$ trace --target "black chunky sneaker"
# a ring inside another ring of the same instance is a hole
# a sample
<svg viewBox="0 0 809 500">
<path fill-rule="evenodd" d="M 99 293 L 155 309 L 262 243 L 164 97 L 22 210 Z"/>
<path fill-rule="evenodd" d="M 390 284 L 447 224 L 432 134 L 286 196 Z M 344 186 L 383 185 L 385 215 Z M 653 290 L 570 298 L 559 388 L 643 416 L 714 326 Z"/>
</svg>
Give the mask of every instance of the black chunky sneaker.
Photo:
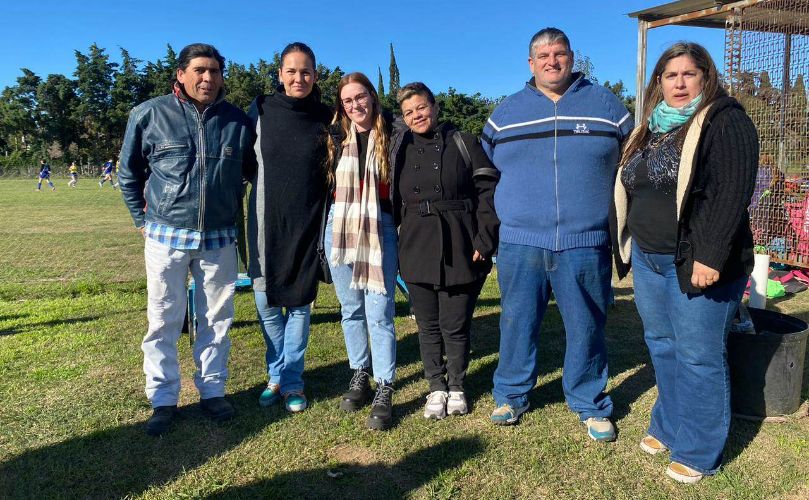
<svg viewBox="0 0 809 500">
<path fill-rule="evenodd" d="M 389 384 L 378 383 L 377 390 L 372 403 L 370 416 L 367 421 L 368 428 L 375 430 L 385 430 L 390 427 L 392 420 L 392 398 L 394 391 L 393 387 Z"/>
<path fill-rule="evenodd" d="M 354 373 L 350 382 L 348 390 L 343 395 L 339 406 L 341 410 L 351 412 L 356 411 L 366 404 L 371 397 L 372 393 L 369 382 L 370 376 L 364 368 L 358 368 Z"/>
<path fill-rule="evenodd" d="M 154 408 L 152 416 L 147 420 L 145 428 L 147 434 L 153 436 L 160 436 L 168 431 L 177 409 L 176 405 L 171 406 L 160 406 Z"/>
</svg>

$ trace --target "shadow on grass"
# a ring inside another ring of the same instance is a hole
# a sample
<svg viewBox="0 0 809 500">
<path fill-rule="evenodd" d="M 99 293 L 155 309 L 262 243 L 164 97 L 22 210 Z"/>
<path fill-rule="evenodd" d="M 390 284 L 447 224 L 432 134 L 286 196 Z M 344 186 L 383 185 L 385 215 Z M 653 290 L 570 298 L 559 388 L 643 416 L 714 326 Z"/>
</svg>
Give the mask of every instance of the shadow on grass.
<svg viewBox="0 0 809 500">
<path fill-rule="evenodd" d="M 485 447 L 478 437 L 447 439 L 429 447 L 413 452 L 394 464 L 382 463 L 359 464 L 355 462 L 341 463 L 332 467 L 321 467 L 300 471 L 287 472 L 249 485 L 228 488 L 207 497 L 209 499 L 254 498 L 321 498 L 386 499 L 407 497 L 414 491 L 485 451 Z M 450 498 L 454 492 L 449 485 L 450 491 L 430 491 L 427 496 Z M 437 489 L 442 490 L 439 482 Z"/>
<path fill-rule="evenodd" d="M 26 323 L 18 327 L 14 327 L 0 330 L 0 336 L 8 336 L 31 331 L 41 328 L 48 328 L 56 326 L 92 322 L 98 319 L 102 316 L 89 316 L 87 317 L 83 317 L 45 321 L 36 323 Z M 0 318 L 1 320 L 5 318 Z"/>
<path fill-rule="evenodd" d="M 257 399 L 264 385 L 256 386 L 227 396 L 237 410 L 236 418 L 224 424 L 215 424 L 204 416 L 198 403 L 181 407 L 179 416 L 169 433 L 159 439 L 145 435 L 143 422 L 96 432 L 37 449 L 26 451 L 0 465 L 0 498 L 48 498 L 69 496 L 79 498 L 114 498 L 139 495 L 151 487 L 164 484 L 207 462 L 210 458 L 229 451 L 273 423 L 288 418 L 289 414 L 279 407 L 261 408 L 257 405 Z M 346 363 L 338 362 L 307 370 L 304 376 L 308 389 L 318 400 L 334 397 L 344 389 L 342 378 L 347 385 L 350 376 Z"/>
<path fill-rule="evenodd" d="M 639 397 L 655 385 L 654 374 L 643 337 L 641 320 L 638 316 L 633 301 L 619 301 L 608 311 L 607 337 L 609 370 L 611 377 L 636 368 L 638 369 L 609 392 L 614 405 L 613 418 L 619 421 L 628 414 L 631 406 Z M 539 344 L 538 367 L 539 378 L 562 368 L 566 347 L 565 330 L 559 310 L 555 303 L 550 303 L 547 309 L 541 327 Z M 499 325 L 501 314 L 496 313 L 474 318 L 472 336 L 472 359 L 481 359 L 499 351 L 500 330 Z M 465 386 L 468 401 L 473 404 L 492 390 L 492 378 L 498 362 L 493 360 L 475 368 L 467 378 Z M 528 392 L 532 410 L 564 401 L 561 378 L 558 377 Z M 478 302 L 479 305 L 487 300 L 493 304 L 499 303 L 499 299 L 485 299 Z M 616 322 L 625 322 L 630 317 L 629 328 Z"/>
</svg>

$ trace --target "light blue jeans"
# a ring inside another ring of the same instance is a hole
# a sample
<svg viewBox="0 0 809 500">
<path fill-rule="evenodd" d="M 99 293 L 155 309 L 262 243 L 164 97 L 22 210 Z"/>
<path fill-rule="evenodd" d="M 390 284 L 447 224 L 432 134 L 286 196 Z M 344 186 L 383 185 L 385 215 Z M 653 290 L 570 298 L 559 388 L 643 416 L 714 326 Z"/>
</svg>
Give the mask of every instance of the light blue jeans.
<svg viewBox="0 0 809 500">
<path fill-rule="evenodd" d="M 304 359 L 310 331 L 310 305 L 283 308 L 268 305 L 265 292 L 255 291 L 254 293 L 259 322 L 266 345 L 265 359 L 268 373 L 269 382 L 279 384 L 281 393 L 302 392 L 304 387 L 302 376 L 304 371 Z"/>
<path fill-rule="evenodd" d="M 227 363 L 231 343 L 228 333 L 234 317 L 233 303 L 237 273 L 236 244 L 219 249 L 202 251 L 173 249 L 147 237 L 144 249 L 148 294 L 147 311 L 148 329 L 141 346 L 144 356 L 143 366 L 146 377 L 146 394 L 153 407 L 177 405 L 180 389 L 180 373 L 177 345 L 186 314 L 188 274 L 190 270 L 197 287 L 194 295 L 197 321 L 197 335 L 192 349 L 195 367 L 194 382 L 202 399 L 224 396 L 228 370 Z"/>
<path fill-rule="evenodd" d="M 634 243 L 632 252 L 633 280 L 636 305 L 644 326 L 644 335 L 654 367 L 658 392 L 658 396 L 652 411 L 648 432 L 671 450 L 671 459 L 705 474 L 713 474 L 719 468 L 730 425 L 730 384 L 726 342 L 731 322 L 738 308 L 747 280 L 746 275 L 732 282 L 711 287 L 699 294 L 685 294 L 680 291 L 673 255 L 645 253 Z"/>
<path fill-rule="evenodd" d="M 372 365 L 374 379 L 379 383 L 392 383 L 395 377 L 396 351 L 396 339 L 394 325 L 396 277 L 398 266 L 398 236 L 392 215 L 381 211 L 383 271 L 386 294 L 383 295 L 365 290 L 350 289 L 353 265 L 330 266 L 336 293 L 341 306 L 341 320 L 349 362 L 350 369 L 367 368 Z M 333 206 L 328 216 L 324 245 L 326 256 L 330 255 L 332 243 Z"/>
</svg>

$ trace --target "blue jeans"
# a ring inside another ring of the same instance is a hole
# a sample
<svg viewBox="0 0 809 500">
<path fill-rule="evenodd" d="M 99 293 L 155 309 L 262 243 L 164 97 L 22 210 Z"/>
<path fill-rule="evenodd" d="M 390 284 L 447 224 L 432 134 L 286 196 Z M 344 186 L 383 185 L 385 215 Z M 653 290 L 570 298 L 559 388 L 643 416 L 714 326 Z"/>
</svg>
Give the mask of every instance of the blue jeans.
<svg viewBox="0 0 809 500">
<path fill-rule="evenodd" d="M 304 367 L 304 358 L 310 330 L 310 305 L 283 308 L 268 305 L 265 292 L 254 292 L 259 322 L 267 348 L 265 355 L 269 382 L 279 384 L 281 393 L 284 394 L 295 391 L 303 391 L 304 385 L 302 378 Z"/>
<path fill-rule="evenodd" d="M 373 367 L 373 377 L 379 383 L 392 383 L 395 377 L 396 351 L 396 339 L 394 325 L 396 278 L 398 267 L 398 235 L 392 214 L 381 212 L 382 263 L 386 294 L 383 295 L 365 290 L 350 289 L 350 285 L 353 271 L 353 265 L 330 266 L 336 293 L 341 306 L 341 320 L 350 369 Z M 331 253 L 334 207 L 329 212 L 325 236 L 324 246 L 327 257 Z"/>
<path fill-rule="evenodd" d="M 731 322 L 737 310 L 747 281 L 746 276 L 725 285 L 711 287 L 701 294 L 685 294 L 680 291 L 672 255 L 647 254 L 633 243 L 632 253 L 633 279 L 636 305 L 644 326 L 644 335 L 654 367 L 658 393 L 658 398 L 653 408 L 648 432 L 671 450 L 671 459 L 705 474 L 713 474 L 719 468 L 730 425 L 730 385 L 726 343 Z"/>
<path fill-rule="evenodd" d="M 610 417 L 613 405 L 605 391 L 608 375 L 604 330 L 611 283 L 611 263 L 609 250 L 605 247 L 577 248 L 556 252 L 536 247 L 500 242 L 497 259 L 498 281 L 501 289 L 500 358 L 494 377 L 494 398 L 497 405 L 525 406 L 528 402 L 527 393 L 535 386 L 538 373 L 537 357 L 540 326 L 553 290 L 565 327 L 567 345 L 562 376 L 563 389 L 568 406 L 584 420 L 590 417 Z"/>
</svg>

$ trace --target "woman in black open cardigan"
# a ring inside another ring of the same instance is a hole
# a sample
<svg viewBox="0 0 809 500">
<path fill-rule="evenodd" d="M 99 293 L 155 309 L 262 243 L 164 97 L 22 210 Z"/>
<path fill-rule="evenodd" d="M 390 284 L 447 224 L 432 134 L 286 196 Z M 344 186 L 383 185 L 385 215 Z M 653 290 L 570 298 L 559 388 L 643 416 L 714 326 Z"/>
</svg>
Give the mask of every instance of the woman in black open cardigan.
<svg viewBox="0 0 809 500">
<path fill-rule="evenodd" d="M 630 137 L 616 178 L 614 209 L 611 218 L 613 245 L 619 277 L 626 275 L 632 263 L 635 298 L 656 375 L 658 398 L 653 408 L 648 433 L 639 444 L 649 454 L 671 451 L 671 462 L 666 473 L 679 482 L 694 483 L 719 469 L 730 422 L 730 393 L 726 343 L 730 324 L 737 310 L 753 263 L 753 246 L 747 209 L 756 179 L 759 150 L 756 129 L 742 107 L 721 88 L 714 63 L 702 46 L 681 41 L 664 52 L 657 64 L 645 94 L 644 118 Z"/>
</svg>

